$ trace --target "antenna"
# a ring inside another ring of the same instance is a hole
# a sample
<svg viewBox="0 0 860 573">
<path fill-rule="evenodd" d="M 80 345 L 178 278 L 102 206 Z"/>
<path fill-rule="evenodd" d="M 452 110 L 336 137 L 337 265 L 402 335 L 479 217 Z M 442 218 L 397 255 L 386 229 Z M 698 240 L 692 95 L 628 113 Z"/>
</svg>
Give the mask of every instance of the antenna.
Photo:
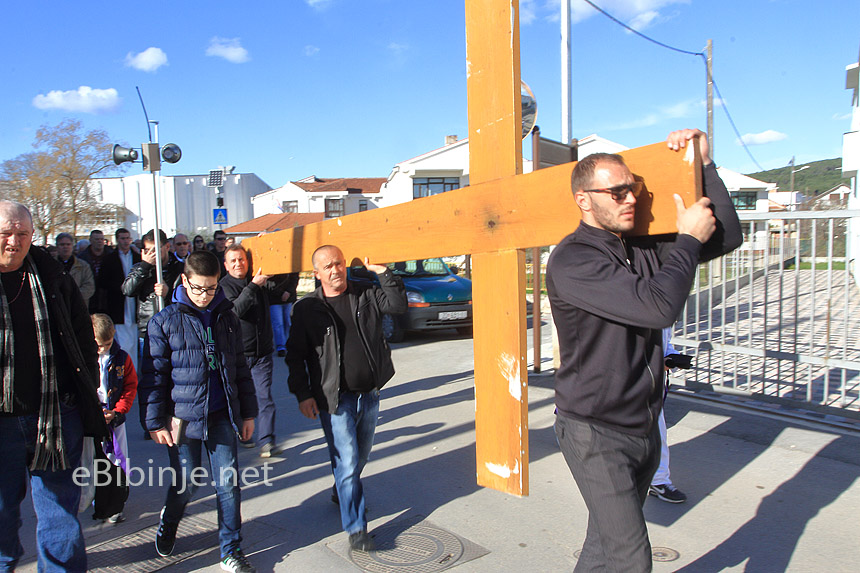
<svg viewBox="0 0 860 573">
<path fill-rule="evenodd" d="M 147 125 L 148 133 L 150 143 L 152 140 L 152 135 L 149 121 L 148 116 L 139 87 L 137 85 L 136 88 L 145 117 Z"/>
</svg>

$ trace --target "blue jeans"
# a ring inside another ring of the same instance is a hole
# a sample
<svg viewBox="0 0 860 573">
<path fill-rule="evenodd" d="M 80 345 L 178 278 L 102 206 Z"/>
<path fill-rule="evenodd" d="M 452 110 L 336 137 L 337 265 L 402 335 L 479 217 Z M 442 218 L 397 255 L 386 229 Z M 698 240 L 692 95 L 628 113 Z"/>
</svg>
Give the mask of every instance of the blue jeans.
<svg viewBox="0 0 860 573">
<path fill-rule="evenodd" d="M 275 425 L 276 409 L 272 394 L 273 359 L 272 354 L 259 358 L 245 356 L 245 359 L 250 371 L 254 383 L 258 408 L 258 415 L 255 421 L 255 429 L 257 436 L 257 444 L 261 446 L 267 443 L 275 443 Z"/>
<path fill-rule="evenodd" d="M 285 304 L 270 305 L 270 312 L 276 350 L 285 350 L 291 324 L 290 314 L 292 303 L 283 303 Z"/>
<path fill-rule="evenodd" d="M 187 439 L 178 446 L 168 448 L 170 464 L 176 475 L 174 483 L 169 487 L 162 518 L 165 523 L 178 525 L 184 513 L 185 507 L 191 500 L 198 486 L 215 483 L 218 519 L 220 549 L 222 558 L 241 547 L 241 531 L 240 493 L 237 455 L 238 437 L 226 410 L 210 415 L 208 422 L 208 440 Z M 205 474 L 199 470 L 193 477 L 191 471 L 202 466 L 202 451 L 204 447 L 208 457 L 211 473 Z"/>
<path fill-rule="evenodd" d="M 4 465 L 0 473 L 0 571 L 13 571 L 23 553 L 18 531 L 21 525 L 20 506 L 26 495 L 27 485 L 29 481 L 37 523 L 38 571 L 86 571 L 87 565 L 84 539 L 77 513 L 81 489 L 73 480 L 73 472 L 80 464 L 83 436 L 81 417 L 77 408 L 61 405 L 62 432 L 69 469 L 57 471 L 44 470 L 30 471 L 29 466 L 33 458 L 36 440 L 38 415 L 15 417 L 0 417 L 0 459 Z"/>
<path fill-rule="evenodd" d="M 320 419 L 327 442 L 339 501 L 343 530 L 351 534 L 366 530 L 365 501 L 360 476 L 368 460 L 373 443 L 379 408 L 379 393 L 377 389 L 366 393 L 341 392 L 336 413 L 320 412 Z"/>
</svg>

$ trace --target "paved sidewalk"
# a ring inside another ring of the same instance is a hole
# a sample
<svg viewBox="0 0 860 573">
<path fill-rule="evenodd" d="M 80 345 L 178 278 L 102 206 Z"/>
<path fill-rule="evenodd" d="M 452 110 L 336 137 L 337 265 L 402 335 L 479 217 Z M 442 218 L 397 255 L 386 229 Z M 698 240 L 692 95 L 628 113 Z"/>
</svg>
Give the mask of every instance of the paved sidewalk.
<svg viewBox="0 0 860 573">
<path fill-rule="evenodd" d="M 364 477 L 372 531 L 382 535 L 406 529 L 409 543 L 426 538 L 398 555 L 399 562 L 371 563 L 373 571 L 435 571 L 450 565 L 458 572 L 569 571 L 574 567 L 586 524 L 586 510 L 556 444 L 552 428 L 554 418 L 551 374 L 530 378 L 530 496 L 519 498 L 475 486 L 474 415 L 471 341 L 439 336 L 413 339 L 395 346 L 394 358 L 398 373 L 384 391 L 376 443 Z M 860 511 L 860 437 L 809 424 L 756 414 L 673 395 L 667 405 L 673 480 L 690 498 L 686 504 L 670 505 L 649 497 L 645 507 L 652 543 L 657 554 L 654 571 L 856 571 L 860 558 L 857 528 Z M 318 422 L 303 419 L 286 387 L 286 366 L 278 359 L 275 374 L 279 440 L 287 449 L 282 457 L 269 460 L 271 487 L 258 483 L 243 489 L 243 547 L 258 571 L 361 571 L 349 558 L 337 508 L 329 499 L 332 480 L 325 444 Z M 162 486 L 133 487 L 126 511 L 127 521 L 117 525 L 95 524 L 89 511 L 80 517 L 86 528 L 91 565 L 119 571 L 143 571 L 167 564 L 166 571 L 219 571 L 214 490 L 203 487 L 192 504 L 175 551 L 189 558 L 172 564 L 155 556 L 152 537 L 165 492 Z M 131 462 L 145 469 L 167 464 L 165 448 L 143 440 L 136 413 L 129 418 Z M 28 499 L 21 536 L 27 553 L 19 571 L 35 571 L 34 516 Z M 256 450 L 240 450 L 240 465 L 263 467 Z M 425 561 L 420 569 L 405 568 L 403 561 L 409 556 Z M 441 529 L 429 534 L 414 525 L 422 520 Z M 451 546 L 465 547 L 462 558 Z"/>
</svg>

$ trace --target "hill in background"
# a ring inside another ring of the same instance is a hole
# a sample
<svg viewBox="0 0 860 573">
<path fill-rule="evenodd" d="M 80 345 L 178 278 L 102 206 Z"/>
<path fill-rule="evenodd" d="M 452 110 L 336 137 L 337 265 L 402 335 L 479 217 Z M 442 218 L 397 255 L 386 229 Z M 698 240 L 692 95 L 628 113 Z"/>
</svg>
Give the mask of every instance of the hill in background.
<svg viewBox="0 0 860 573">
<path fill-rule="evenodd" d="M 842 158 L 834 158 L 797 165 L 793 167 L 789 166 L 760 172 L 746 174 L 749 176 L 765 182 L 776 183 L 782 191 L 790 191 L 790 181 L 791 171 L 808 165 L 809 167 L 795 173 L 794 190 L 801 192 L 808 197 L 828 191 L 841 184 L 847 184 L 847 180 L 843 178 L 841 169 L 842 163 Z"/>
</svg>

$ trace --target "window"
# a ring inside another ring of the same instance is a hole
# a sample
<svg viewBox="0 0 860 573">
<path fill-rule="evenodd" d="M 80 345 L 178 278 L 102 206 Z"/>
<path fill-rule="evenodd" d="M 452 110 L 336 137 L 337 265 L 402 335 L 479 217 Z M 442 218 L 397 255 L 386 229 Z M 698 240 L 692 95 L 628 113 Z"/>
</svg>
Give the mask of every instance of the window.
<svg viewBox="0 0 860 573">
<path fill-rule="evenodd" d="M 433 195 L 460 188 L 460 181 L 459 177 L 415 177 L 413 180 L 413 198 L 416 199 Z"/>
<path fill-rule="evenodd" d="M 737 192 L 731 192 L 732 202 L 737 210 L 753 210 L 756 208 L 757 192 L 753 191 L 741 191 Z"/>
<path fill-rule="evenodd" d="M 283 213 L 298 213 L 298 203 L 297 199 L 292 201 L 282 201 L 281 209 Z"/>
<path fill-rule="evenodd" d="M 359 201 L 359 212 L 363 212 L 368 210 L 368 200 L 364 199 L 360 200 Z"/>
<path fill-rule="evenodd" d="M 330 199 L 326 198 L 325 201 L 325 218 L 333 218 L 340 217 L 344 215 L 344 199 L 340 198 L 336 199 Z"/>
</svg>

